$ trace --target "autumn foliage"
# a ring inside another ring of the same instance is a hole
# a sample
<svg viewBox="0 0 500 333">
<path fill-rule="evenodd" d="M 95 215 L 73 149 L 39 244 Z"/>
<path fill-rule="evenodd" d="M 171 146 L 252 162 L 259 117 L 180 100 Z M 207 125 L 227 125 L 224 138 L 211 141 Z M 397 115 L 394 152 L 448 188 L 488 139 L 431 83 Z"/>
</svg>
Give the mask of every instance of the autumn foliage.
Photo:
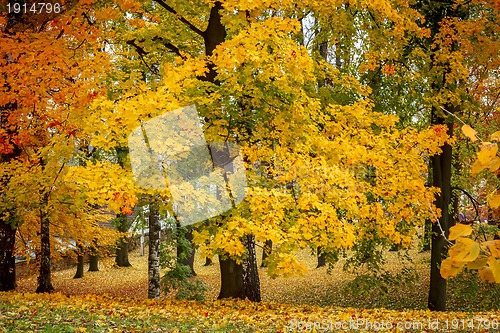
<svg viewBox="0 0 500 333">
<path fill-rule="evenodd" d="M 270 277 L 304 274 L 307 268 L 296 252 L 306 249 L 326 257 L 332 266 L 342 257 L 355 267 L 367 266 L 376 275 L 382 251 L 414 249 L 425 236 L 433 241 L 431 286 L 446 286 L 446 281 L 464 269 L 477 270 L 484 281 L 500 284 L 500 247 L 498 239 L 478 240 L 480 225 L 455 224 L 460 209 L 465 206 L 453 191 L 458 190 L 485 201 L 492 212 L 500 208 L 498 143 L 499 81 L 500 55 L 498 1 L 358 1 L 198 1 L 87 0 L 62 4 L 64 10 L 57 15 L 34 16 L 29 13 L 0 13 L 0 269 L 12 279 L 15 255 L 35 255 L 40 264 L 39 292 L 52 291 L 50 260 L 70 251 L 79 255 L 91 248 L 106 253 L 128 247 L 127 241 L 139 204 L 153 206 L 158 229 L 161 219 L 175 219 L 174 230 L 182 225 L 177 198 L 191 198 L 191 212 L 209 200 L 201 192 L 206 177 L 175 190 L 169 170 L 194 179 L 203 167 L 218 175 L 228 189 L 233 172 L 219 167 L 212 156 L 209 165 L 183 164 L 187 156 L 203 155 L 180 139 L 166 136 L 168 115 L 182 108 L 196 109 L 196 119 L 181 119 L 180 133 L 196 132 L 204 149 L 217 142 L 241 149 L 238 159 L 240 175 L 246 175 L 245 192 L 227 195 L 232 206 L 214 217 L 205 218 L 191 227 L 192 246 L 207 259 L 217 255 L 243 269 L 256 265 L 255 244 L 273 243 L 265 262 Z M 143 186 L 132 169 L 139 164 L 144 175 L 157 175 L 165 186 Z M 135 139 L 143 156 L 153 157 L 142 165 L 130 144 Z M 224 313 L 225 322 L 202 322 L 217 329 L 229 322 L 230 312 Z M 213 198 L 221 199 L 221 188 L 208 184 Z M 245 319 L 233 318 L 253 325 L 257 320 L 251 313 Z M 467 117 L 460 135 L 454 122 Z M 478 133 L 491 133 L 488 143 L 480 140 Z M 433 233 L 421 234 L 431 220 Z M 57 303 L 62 296 L 57 295 L 44 301 Z M 151 315 L 164 315 L 155 307 Z M 89 296 L 89 305 L 100 302 Z M 194 311 L 206 311 L 191 303 Z M 346 314 L 334 313 L 336 321 Z M 158 256 L 153 260 L 159 273 Z M 142 310 L 148 303 L 137 303 Z"/>
</svg>

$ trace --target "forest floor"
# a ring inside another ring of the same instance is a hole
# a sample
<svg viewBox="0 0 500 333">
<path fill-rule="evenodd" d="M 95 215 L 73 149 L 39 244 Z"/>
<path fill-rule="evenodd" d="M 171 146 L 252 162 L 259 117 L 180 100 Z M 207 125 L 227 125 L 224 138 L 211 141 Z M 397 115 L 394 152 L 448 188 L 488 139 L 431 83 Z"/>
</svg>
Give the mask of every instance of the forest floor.
<svg viewBox="0 0 500 333">
<path fill-rule="evenodd" d="M 204 267 L 204 260 L 197 258 L 195 268 L 199 278 L 205 281 L 210 287 L 203 302 L 174 300 L 172 295 L 165 295 L 159 300 L 146 299 L 147 283 L 147 256 L 140 256 L 138 250 L 130 253 L 131 267 L 119 268 L 113 264 L 113 258 L 102 258 L 98 272 L 86 272 L 82 279 L 73 279 L 75 268 L 53 272 L 52 278 L 56 293 L 50 294 L 33 294 L 36 287 L 36 277 L 30 276 L 19 278 L 16 292 L 0 293 L 0 332 L 12 333 L 23 332 L 246 332 L 409 332 L 498 332 L 500 328 L 500 313 L 498 306 L 500 295 L 498 286 L 480 283 L 472 273 L 449 282 L 449 312 L 432 312 L 425 310 L 428 286 L 429 253 L 410 252 L 413 264 L 406 263 L 394 252 L 386 253 L 385 269 L 393 274 L 371 279 L 362 275 L 363 271 L 359 270 L 356 275 L 342 271 L 342 261 L 334 266 L 329 273 L 326 267 L 316 269 L 316 258 L 305 251 L 299 253 L 299 258 L 307 264 L 310 273 L 300 277 L 269 279 L 264 268 L 260 269 L 261 287 L 263 302 L 253 303 L 246 300 L 215 300 L 220 289 L 218 263 Z M 396 280 L 406 274 L 411 275 L 410 266 L 418 273 L 418 277 L 410 281 Z M 392 283 L 384 283 L 388 277 L 392 277 Z"/>
<path fill-rule="evenodd" d="M 298 253 L 299 259 L 306 264 L 309 271 L 306 275 L 287 278 L 270 278 L 267 273 L 267 268 L 259 268 L 262 301 L 287 304 L 371 308 L 383 308 L 396 310 L 407 309 L 426 309 L 429 278 L 429 253 L 420 253 L 415 249 L 408 253 L 413 262 L 406 261 L 396 252 L 386 252 L 385 257 L 386 262 L 383 266 L 387 273 L 374 278 L 366 275 L 367 271 L 362 267 L 355 273 L 343 271 L 343 259 L 330 269 L 326 267 L 316 268 L 316 257 L 305 251 Z M 53 272 L 52 281 L 56 291 L 66 295 L 108 295 L 114 297 L 127 297 L 143 299 L 147 298 L 147 255 L 141 256 L 138 250 L 130 253 L 129 257 L 132 267 L 118 268 L 111 257 L 100 260 L 98 272 L 85 272 L 84 277 L 79 279 L 73 279 L 76 268 L 72 268 Z M 456 311 L 479 311 L 498 310 L 500 306 L 500 286 L 481 282 L 475 274 L 469 273 L 449 280 L 448 293 L 448 309 Z M 220 281 L 219 266 L 216 258 L 211 266 L 204 266 L 205 260 L 196 256 L 195 265 L 196 276 L 209 286 L 205 296 L 207 300 L 215 300 L 220 290 Z M 19 278 L 17 292 L 34 292 L 36 288 L 36 275 Z M 173 294 L 163 296 L 164 300 L 173 298 Z"/>
</svg>

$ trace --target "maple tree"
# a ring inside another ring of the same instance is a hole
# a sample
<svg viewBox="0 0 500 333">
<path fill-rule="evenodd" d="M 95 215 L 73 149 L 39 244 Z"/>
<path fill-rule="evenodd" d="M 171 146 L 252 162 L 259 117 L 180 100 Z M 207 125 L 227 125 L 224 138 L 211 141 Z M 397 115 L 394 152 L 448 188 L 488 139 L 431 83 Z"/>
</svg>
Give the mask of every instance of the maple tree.
<svg viewBox="0 0 500 333">
<path fill-rule="evenodd" d="M 250 291 L 257 300 L 259 291 L 244 289 L 258 284 L 257 274 L 244 274 L 243 268 L 251 270 L 255 263 L 251 253 L 253 236 L 258 241 L 272 240 L 275 248 L 268 260 L 270 274 L 290 274 L 303 271 L 303 267 L 294 259 L 293 252 L 302 247 L 320 248 L 331 253 L 352 247 L 358 240 L 377 239 L 388 244 L 393 242 L 409 246 L 416 227 L 433 214 L 428 202 L 434 196 L 433 189 L 425 187 L 425 157 L 438 152 L 438 147 L 448 139 L 444 127 L 437 127 L 420 132 L 410 129 L 398 130 L 396 118 L 372 112 L 373 104 L 367 99 L 368 89 L 358 83 L 353 76 L 340 72 L 327 63 L 313 60 L 306 49 L 297 42 L 300 25 L 294 15 L 301 15 L 303 9 L 291 4 L 273 4 L 269 15 L 269 5 L 225 2 L 217 2 L 211 5 L 178 3 L 176 9 L 161 1 L 154 4 L 120 3 L 127 13 L 118 29 L 123 29 L 113 51 L 129 50 L 136 56 L 123 61 L 119 68 L 142 68 L 141 75 L 150 79 L 142 80 L 132 73 L 118 70 L 113 79 L 116 96 L 102 96 L 94 100 L 94 114 L 87 118 L 88 131 L 100 134 L 92 138 L 92 145 L 108 148 L 125 145 L 126 135 L 144 121 L 181 106 L 196 103 L 205 128 L 205 136 L 209 142 L 233 140 L 242 145 L 250 182 L 247 200 L 220 218 L 215 218 L 195 232 L 195 241 L 208 258 L 217 253 L 221 256 L 222 297 L 234 296 L 243 297 Z M 339 101 L 332 86 L 340 86 L 352 96 L 350 101 Z M 333 84 L 316 93 L 317 76 Z M 277 8 L 290 10 L 293 14 L 278 14 Z M 405 187 L 396 180 L 402 177 L 408 177 Z M 386 14 L 384 9 L 369 5 L 370 9 Z M 314 3 L 318 8 L 327 11 L 320 4 Z M 408 21 L 398 21 L 402 27 Z"/>
<path fill-rule="evenodd" d="M 459 1 L 449 1 L 430 3 L 417 1 L 413 4 L 395 1 L 389 5 L 379 1 L 376 6 L 369 2 L 335 4 L 337 11 L 333 14 L 322 8 L 314 12 L 317 26 L 320 30 L 315 37 L 319 43 L 327 43 L 329 59 L 340 71 L 353 74 L 363 83 L 371 88 L 370 98 L 374 101 L 376 110 L 386 113 L 397 114 L 400 118 L 399 126 L 404 127 L 409 125 L 421 128 L 430 124 L 447 124 L 449 137 L 453 135 L 454 121 L 446 112 L 451 112 L 481 126 L 494 126 L 491 121 L 498 105 L 498 35 L 498 3 L 493 1 L 472 1 L 464 3 Z M 448 209 L 458 204 L 458 195 L 451 191 L 463 184 L 470 184 L 470 178 L 466 179 L 464 175 L 466 163 L 463 158 L 466 152 L 461 146 L 444 145 L 443 153 L 432 158 L 429 170 L 430 182 L 441 190 L 435 201 L 441 215 L 439 223 L 433 223 L 433 246 L 431 270 L 431 286 L 429 296 L 429 308 L 444 310 L 446 306 L 446 283 L 439 273 L 440 262 L 445 255 L 447 243 L 443 237 L 441 229 L 447 234 L 458 213 Z M 340 90 L 335 93 L 344 100 L 352 100 L 353 96 Z"/>
<path fill-rule="evenodd" d="M 457 224 L 451 228 L 448 241 L 457 241 L 449 249 L 449 257 L 443 260 L 440 270 L 442 276 L 446 279 L 450 277 L 455 276 L 466 267 L 469 269 L 477 269 L 482 280 L 489 282 L 500 283 L 500 240 L 496 238 L 492 240 L 478 241 L 477 236 L 473 239 L 467 237 L 473 235 L 473 227 L 468 225 L 461 224 Z M 490 135 L 491 142 L 481 142 L 481 146 L 474 164 L 471 166 L 472 174 L 475 175 L 483 171 L 487 171 L 497 175 L 500 168 L 500 157 L 498 154 L 498 145 L 497 143 L 500 139 L 500 132 L 496 132 Z M 493 193 L 489 194 L 488 205 L 493 209 L 500 207 L 500 196 L 497 189 Z M 465 123 L 462 127 L 463 132 L 473 143 L 478 140 L 476 131 Z M 500 235 L 500 231 L 495 232 Z"/>
<path fill-rule="evenodd" d="M 12 289 L 15 285 L 14 251 L 18 254 L 36 252 L 40 267 L 38 292 L 51 292 L 53 288 L 50 276 L 51 256 L 57 254 L 53 250 L 64 251 L 73 241 L 83 246 L 97 240 L 103 247 L 116 237 L 114 231 L 102 229 L 99 225 L 107 216 L 94 208 L 96 203 L 112 202 L 121 207 L 127 205 L 126 200 L 119 200 L 106 190 L 97 194 L 85 191 L 68 177 L 70 167 L 75 164 L 76 148 L 83 144 L 85 138 L 79 137 L 80 123 L 88 102 L 95 97 L 101 67 L 89 65 L 105 64 L 109 57 L 104 53 L 92 53 L 92 48 L 98 39 L 99 31 L 85 15 L 92 4 L 82 4 L 70 14 L 64 12 L 57 16 L 34 16 L 29 13 L 2 13 L 0 19 L 2 53 L 1 116 L 1 149 L 2 196 L 1 207 L 2 244 L 1 254 L 2 290 Z M 14 249 L 14 236 L 17 232 L 19 238 Z M 66 3 L 65 11 L 72 3 Z"/>
<path fill-rule="evenodd" d="M 472 109 L 475 101 L 469 104 L 463 102 L 472 95 L 468 89 L 470 82 L 482 84 L 484 78 L 477 77 L 474 72 L 469 70 L 474 62 L 480 63 L 485 74 L 497 70 L 498 66 L 498 56 L 476 51 L 484 48 L 498 48 L 498 40 L 495 35 L 490 33 L 490 29 L 498 26 L 498 16 L 494 3 L 471 2 L 466 4 L 456 3 L 450 1 L 426 8 L 423 12 L 427 23 L 425 25 L 429 30 L 429 48 L 431 52 L 431 62 L 427 68 L 432 81 L 431 88 L 433 94 L 428 101 L 432 105 L 431 122 L 440 124 L 447 123 L 449 136 L 453 135 L 454 123 L 454 117 L 448 116 L 445 112 L 460 114 Z M 449 229 L 455 223 L 449 208 L 451 202 L 452 157 L 452 147 L 447 145 L 439 157 L 435 157 L 432 162 L 433 184 L 440 187 L 441 193 L 436 199 L 436 205 L 440 210 L 441 216 L 438 222 L 433 225 L 431 265 L 431 282 L 429 296 L 429 308 L 435 310 L 446 310 L 446 282 L 440 274 L 439 267 L 446 252 L 446 238 Z M 485 37 L 478 40 L 475 36 L 481 30 Z"/>
<path fill-rule="evenodd" d="M 408 248 L 417 229 L 440 212 L 439 224 L 435 222 L 431 289 L 438 288 L 440 300 L 429 300 L 430 308 L 443 309 L 443 278 L 434 276 L 446 244 L 440 229 L 446 234 L 453 221 L 448 208 L 451 198 L 451 139 L 454 125 L 440 108 L 457 113 L 470 110 L 459 103 L 470 81 L 481 83 L 471 95 L 483 101 L 492 78 L 474 79 L 482 69 L 466 73 L 480 55 L 472 50 L 483 42 L 472 41 L 472 31 L 489 28 L 489 21 L 474 26 L 481 13 L 472 12 L 470 21 L 461 21 L 465 6 L 443 3 L 447 11 L 432 6 L 421 9 L 421 13 L 404 2 L 335 3 L 312 1 L 297 4 L 292 1 L 266 3 L 221 1 L 210 3 L 119 0 L 98 5 L 86 2 L 40 31 L 22 33 L 25 43 L 36 41 L 31 54 L 13 51 L 2 64 L 6 69 L 4 79 L 26 105 L 3 100 L 3 112 L 18 129 L 6 128 L 3 149 L 5 184 L 5 219 L 23 211 L 21 232 L 34 241 L 34 226 L 44 225 L 43 235 L 49 236 L 48 226 L 64 220 L 65 237 L 91 247 L 101 229 L 95 228 L 100 216 L 92 207 L 105 204 L 116 213 L 118 230 L 128 232 L 127 217 L 140 196 L 172 198 L 173 187 L 150 190 L 134 185 L 128 151 L 129 135 L 149 121 L 187 105 L 196 105 L 206 142 L 233 142 L 241 146 L 247 171 L 248 189 L 246 200 L 221 215 L 195 227 L 194 241 L 207 258 L 219 254 L 222 283 L 220 297 L 245 297 L 261 299 L 254 243 L 272 242 L 273 250 L 265 260 L 271 275 L 289 275 L 305 271 L 293 253 L 304 247 L 333 257 L 351 248 L 364 257 L 393 244 Z M 164 200 L 151 211 L 151 297 L 157 297 L 159 280 L 156 237 L 157 210 L 176 216 L 172 201 Z M 304 23 L 311 11 L 320 29 L 316 35 L 320 58 L 304 42 Z M 55 73 L 49 82 L 14 82 L 12 78 L 24 68 Z M 89 145 L 108 154 L 106 158 L 71 164 L 75 148 Z M 147 147 L 167 146 L 179 154 L 186 148 L 179 142 L 167 142 L 164 136 L 148 133 Z M 430 117 L 418 124 L 419 130 L 407 126 L 424 104 Z M 117 264 L 127 266 L 126 237 L 118 245 Z M 432 172 L 434 188 L 427 187 L 427 159 L 432 158 Z M 81 238 L 77 238 L 75 219 L 87 221 Z M 115 240 L 109 234 L 96 241 L 101 247 Z M 26 193 L 40 192 L 33 205 Z M 334 48 L 334 62 L 328 57 L 328 46 Z M 55 61 L 40 62 L 42 56 L 54 56 Z M 33 104 L 24 96 L 38 99 L 32 114 Z M 342 29 L 332 29 L 332 25 L 340 22 Z M 388 40 L 395 47 L 391 49 L 384 48 Z M 485 65 L 495 55 L 480 60 Z M 39 243 L 48 249 L 48 238 Z M 467 8 L 483 8 L 472 2 Z M 402 91 L 393 96 L 393 86 Z M 67 193 L 82 193 L 68 199 Z M 200 194 L 199 203 L 208 200 Z"/>
</svg>

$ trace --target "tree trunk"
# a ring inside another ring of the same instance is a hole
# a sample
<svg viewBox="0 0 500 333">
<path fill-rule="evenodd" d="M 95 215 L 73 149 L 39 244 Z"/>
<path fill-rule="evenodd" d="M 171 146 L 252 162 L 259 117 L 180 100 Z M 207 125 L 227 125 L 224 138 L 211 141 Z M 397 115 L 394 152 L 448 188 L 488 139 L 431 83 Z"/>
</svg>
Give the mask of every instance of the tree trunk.
<svg viewBox="0 0 500 333">
<path fill-rule="evenodd" d="M 94 239 L 93 244 L 90 248 L 89 255 L 89 267 L 88 271 L 91 272 L 95 271 L 99 271 L 98 266 L 98 258 L 99 260 L 97 245 L 97 241 L 98 240 Z"/>
<path fill-rule="evenodd" d="M 440 189 L 440 194 L 436 195 L 435 206 L 442 211 L 439 221 L 433 221 L 431 243 L 431 260 L 430 283 L 428 302 L 428 309 L 435 311 L 446 311 L 446 280 L 441 277 L 440 272 L 441 263 L 447 252 L 447 242 L 444 238 L 448 236 L 451 219 L 450 209 L 452 192 L 451 187 L 452 165 L 452 147 L 446 143 L 439 155 L 433 156 L 431 160 L 432 166 L 432 185 Z M 455 80 L 448 80 L 448 75 L 452 75 L 450 61 L 441 57 L 436 59 L 436 54 L 442 51 L 438 36 L 441 31 L 443 18 L 458 18 L 461 8 L 453 7 L 454 2 L 450 0 L 432 2 L 429 6 L 422 7 L 426 23 L 430 30 L 430 38 L 426 41 L 431 51 L 430 62 L 430 70 L 435 72 L 431 82 L 431 89 L 436 95 L 454 90 Z M 453 129 L 454 117 L 446 115 L 437 106 L 433 106 L 431 112 L 431 125 L 447 125 L 447 135 L 453 137 Z M 459 108 L 447 103 L 442 107 L 455 115 Z M 448 46 L 450 51 L 456 51 L 457 43 L 452 40 L 452 45 Z"/>
<path fill-rule="evenodd" d="M 115 263 L 120 267 L 127 267 L 131 266 L 128 257 L 128 240 L 126 236 L 124 236 L 119 239 L 117 246 Z M 115 147 L 116 155 L 118 160 L 118 164 L 123 168 L 127 168 L 127 159 L 129 151 L 128 147 Z M 119 231 L 125 233 L 129 231 L 130 223 L 128 219 L 128 215 L 119 213 L 116 218 L 117 223 L 116 226 Z"/>
<path fill-rule="evenodd" d="M 257 261 L 255 247 L 255 237 L 252 235 L 247 235 L 245 241 L 245 246 L 247 250 L 247 255 L 243 262 L 243 279 L 244 283 L 245 295 L 250 301 L 257 302 L 261 302 L 260 285 L 260 281 L 259 277 Z"/>
<path fill-rule="evenodd" d="M 316 268 L 318 268 L 326 266 L 326 257 L 324 253 L 322 252 L 321 248 L 318 248 L 317 251 L 317 264 Z"/>
<path fill-rule="evenodd" d="M 119 239 L 116 251 L 116 257 L 115 261 L 118 267 L 127 267 L 131 266 L 128 256 L 128 240 L 126 236 L 124 236 Z M 123 214 L 117 214 L 118 225 L 117 226 L 118 231 L 123 232 L 123 233 L 128 232 L 129 226 L 127 219 L 127 215 Z"/>
<path fill-rule="evenodd" d="M 149 243 L 148 266 L 148 298 L 160 298 L 160 266 L 159 262 L 160 252 L 159 254 L 161 226 L 160 223 L 158 207 L 156 202 L 152 202 L 149 206 L 149 217 L 148 221 L 149 225 Z"/>
<path fill-rule="evenodd" d="M 272 251 L 272 245 L 273 245 L 271 240 L 266 240 L 264 246 L 262 254 L 262 258 L 261 267 L 267 267 L 266 260 L 271 253 Z"/>
<path fill-rule="evenodd" d="M 428 219 L 426 219 L 424 223 L 424 229 L 422 241 L 422 252 L 426 252 L 431 250 L 432 227 L 432 220 Z M 428 172 L 426 186 L 430 186 L 433 182 L 432 165 L 432 160 L 429 160 L 428 165 Z"/>
<path fill-rule="evenodd" d="M 243 266 L 236 263 L 236 261 L 230 258 L 223 258 L 223 256 L 219 256 L 220 267 L 221 277 L 221 287 L 218 299 L 229 298 L 236 298 L 245 299 L 245 290 L 243 276 Z"/>
<path fill-rule="evenodd" d="M 5 291 L 14 290 L 16 286 L 15 262 L 14 249 L 16 229 L 2 220 L 0 223 L 0 292 Z"/>
<path fill-rule="evenodd" d="M 193 238 L 193 230 L 191 226 L 185 227 L 185 232 L 178 234 L 178 237 L 182 237 L 188 242 L 181 245 L 179 245 L 183 242 L 177 242 L 178 246 L 177 247 L 177 254 L 178 262 L 189 267 L 191 272 L 191 276 L 196 276 L 196 273 L 194 269 L 195 250 L 194 246 L 192 242 Z M 185 251 L 189 251 L 186 257 L 183 253 Z M 185 249 L 184 245 L 188 245 L 190 247 Z"/>
<path fill-rule="evenodd" d="M 144 256 L 144 246 L 145 242 L 144 227 L 141 228 L 140 245 L 140 256 Z"/>
<path fill-rule="evenodd" d="M 211 56 L 216 47 L 220 44 L 225 41 L 226 35 L 226 31 L 225 27 L 222 23 L 222 17 L 219 11 L 223 9 L 221 1 L 215 1 L 210 13 L 208 24 L 203 36 L 204 40 L 205 48 L 205 53 L 207 56 Z M 208 63 L 208 72 L 205 77 L 206 81 L 218 84 L 216 81 L 216 72 L 213 63 Z"/>
<path fill-rule="evenodd" d="M 78 253 L 77 262 L 77 270 L 73 278 L 75 279 L 78 278 L 83 278 L 84 274 L 84 258 L 83 253 Z"/>
<path fill-rule="evenodd" d="M 91 272 L 99 271 L 98 265 L 99 257 L 97 254 L 91 254 L 89 257 L 89 267 L 88 271 Z"/>
<path fill-rule="evenodd" d="M 51 282 L 51 259 L 50 236 L 50 222 L 48 216 L 44 210 L 48 200 L 47 195 L 43 199 L 43 206 L 40 210 L 40 220 L 41 224 L 40 233 L 41 241 L 40 256 L 40 267 L 38 279 L 38 286 L 35 293 L 48 293 L 53 292 L 54 288 Z"/>
<path fill-rule="evenodd" d="M 207 257 L 205 262 L 204 266 L 211 266 L 213 264 L 212 259 Z"/>
<path fill-rule="evenodd" d="M 126 237 L 122 237 L 119 241 L 118 246 L 116 250 L 116 257 L 115 261 L 118 267 L 130 267 L 131 265 L 129 261 L 128 254 L 128 241 Z"/>
<path fill-rule="evenodd" d="M 433 223 L 432 227 L 431 250 L 431 260 L 430 283 L 428 302 L 428 308 L 433 311 L 446 311 L 446 288 L 447 284 L 445 279 L 440 275 L 440 266 L 447 253 L 447 243 L 445 237 L 447 237 L 450 224 L 451 215 L 449 209 L 451 202 L 452 148 L 450 145 L 446 144 L 442 149 L 441 154 L 432 157 L 433 186 L 438 187 L 442 192 L 437 195 L 434 203 L 437 208 L 441 210 L 441 218 Z M 431 120 L 433 124 L 445 124 L 446 120 L 444 117 L 438 116 L 435 109 Z M 450 137 L 453 136 L 453 117 L 448 117 L 447 132 Z M 448 110 L 453 109 L 448 106 Z"/>
<path fill-rule="evenodd" d="M 432 227 L 432 221 L 428 219 L 426 219 L 424 225 L 424 232 L 422 242 L 422 252 L 426 252 L 431 250 Z"/>
</svg>

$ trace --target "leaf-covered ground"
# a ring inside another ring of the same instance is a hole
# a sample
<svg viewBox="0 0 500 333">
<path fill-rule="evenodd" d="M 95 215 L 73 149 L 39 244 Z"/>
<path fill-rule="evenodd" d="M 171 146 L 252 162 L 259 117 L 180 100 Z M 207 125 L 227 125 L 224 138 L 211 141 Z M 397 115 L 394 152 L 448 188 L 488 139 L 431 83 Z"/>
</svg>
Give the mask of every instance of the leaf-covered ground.
<svg viewBox="0 0 500 333">
<path fill-rule="evenodd" d="M 310 272 L 304 277 L 269 279 L 263 267 L 260 272 L 263 302 L 258 304 L 242 301 L 216 301 L 220 286 L 218 264 L 206 267 L 200 258 L 195 267 L 198 276 L 209 284 L 210 288 L 203 303 L 172 300 L 172 295 L 166 295 L 161 300 L 151 301 L 146 299 L 147 283 L 147 257 L 134 252 L 129 255 L 133 267 L 119 268 L 114 266 L 111 259 L 101 260 L 99 272 L 85 272 L 84 279 L 72 279 L 76 269 L 61 270 L 53 273 L 53 284 L 59 293 L 51 295 L 39 295 L 31 294 L 36 288 L 36 277 L 19 278 L 17 292 L 0 294 L 0 331 L 11 332 L 39 331 L 44 332 L 176 332 L 281 332 L 304 331 L 329 332 L 345 331 L 358 332 L 388 331 L 403 332 L 440 332 L 499 331 L 500 312 L 497 307 L 500 295 L 498 286 L 482 284 L 472 275 L 450 281 L 449 295 L 450 310 L 462 309 L 468 312 L 431 313 L 425 310 L 428 284 L 428 254 L 413 253 L 414 268 L 419 274 L 418 279 L 405 283 L 384 284 L 379 281 L 359 278 L 353 281 L 355 275 L 344 272 L 339 264 L 328 274 L 326 268 L 315 269 L 316 260 L 306 252 L 300 253 L 301 258 L 307 262 Z M 395 274 L 406 266 L 395 252 L 387 253 L 387 269 Z"/>
<path fill-rule="evenodd" d="M 498 332 L 500 312 L 471 313 L 457 312 L 433 313 L 423 310 L 408 310 L 400 311 L 376 309 L 367 310 L 348 308 L 282 304 L 265 302 L 257 304 L 246 301 L 208 301 L 197 303 L 193 301 L 149 300 L 86 295 L 68 297 L 59 293 L 50 295 L 44 295 L 13 293 L 0 293 L 0 328 L 5 332 L 242 332 L 336 332 L 340 331 L 363 332 L 468 332 L 472 331 L 485 332 Z"/>
<path fill-rule="evenodd" d="M 326 267 L 316 269 L 316 258 L 306 251 L 300 252 L 299 257 L 309 267 L 309 273 L 304 276 L 272 279 L 267 276 L 265 267 L 260 269 L 261 289 L 263 301 L 293 304 L 307 304 L 312 305 L 368 308 L 409 309 L 426 309 L 427 303 L 429 254 L 415 251 L 411 252 L 413 265 L 406 263 L 394 252 L 390 252 L 385 255 L 387 261 L 385 268 L 394 274 L 400 273 L 403 268 L 413 268 L 418 274 L 418 278 L 412 281 L 397 281 L 400 285 L 388 284 L 360 277 L 354 281 L 355 275 L 342 270 L 342 260 L 328 273 Z M 125 268 L 116 267 L 112 258 L 101 260 L 99 264 L 100 272 L 86 272 L 82 279 L 73 279 L 76 268 L 53 272 L 52 278 L 55 290 L 65 295 L 105 294 L 118 297 L 147 298 L 147 256 L 140 256 L 137 250 L 128 255 L 132 266 Z M 449 280 L 449 292 L 448 309 L 459 311 L 482 311 L 500 308 L 500 286 L 481 282 L 474 274 L 468 274 Z M 215 300 L 220 289 L 220 280 L 218 263 L 204 267 L 204 260 L 196 258 L 195 267 L 198 277 L 208 283 L 209 289 L 206 295 L 207 300 Z M 19 278 L 17 292 L 34 292 L 36 288 L 36 275 Z M 364 270 L 359 269 L 358 275 L 364 274 Z"/>
</svg>

